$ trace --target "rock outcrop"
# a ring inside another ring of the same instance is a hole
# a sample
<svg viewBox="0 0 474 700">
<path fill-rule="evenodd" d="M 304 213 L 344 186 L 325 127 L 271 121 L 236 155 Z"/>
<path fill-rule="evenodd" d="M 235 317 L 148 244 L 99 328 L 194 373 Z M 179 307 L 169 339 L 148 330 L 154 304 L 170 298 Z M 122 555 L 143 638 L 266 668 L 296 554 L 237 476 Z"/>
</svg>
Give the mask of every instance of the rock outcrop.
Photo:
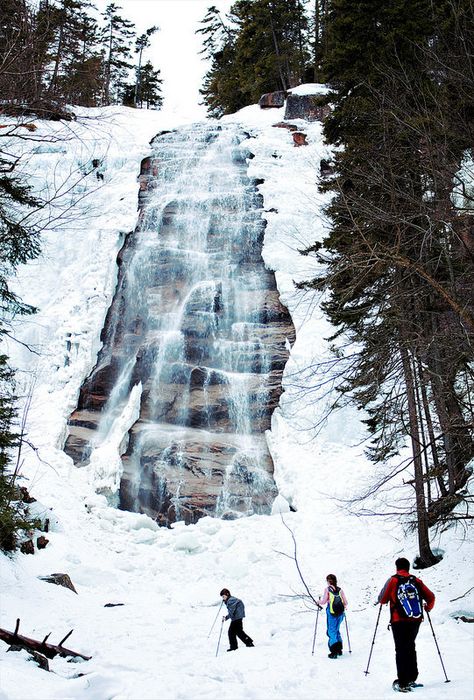
<svg viewBox="0 0 474 700">
<path fill-rule="evenodd" d="M 308 121 L 323 121 L 330 112 L 330 107 L 325 102 L 325 97 L 319 94 L 311 95 L 300 95 L 291 93 L 287 96 L 284 120 L 299 119 L 304 119 Z"/>
<path fill-rule="evenodd" d="M 261 96 L 258 104 L 262 109 L 275 108 L 280 108 L 284 106 L 285 100 L 287 95 L 287 91 L 274 91 L 276 92 L 266 93 Z"/>
</svg>

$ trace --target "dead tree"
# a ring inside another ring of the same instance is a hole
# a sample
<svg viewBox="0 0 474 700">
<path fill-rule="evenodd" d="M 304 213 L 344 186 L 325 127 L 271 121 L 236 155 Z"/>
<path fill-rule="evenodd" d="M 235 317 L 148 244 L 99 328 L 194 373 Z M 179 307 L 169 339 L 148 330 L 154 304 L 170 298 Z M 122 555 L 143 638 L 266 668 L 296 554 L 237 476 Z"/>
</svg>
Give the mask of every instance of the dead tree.
<svg viewBox="0 0 474 700">
<path fill-rule="evenodd" d="M 84 660 L 90 660 L 91 657 L 66 648 L 62 646 L 72 633 L 73 629 L 60 641 L 57 646 L 46 642 L 51 633 L 47 634 L 42 641 L 35 640 L 18 634 L 20 619 L 17 619 L 16 624 L 15 631 L 11 632 L 4 629 L 0 628 L 0 639 L 6 643 L 13 646 L 22 648 L 32 653 L 39 653 L 48 658 L 51 659 L 58 655 L 62 657 L 78 657 Z"/>
</svg>

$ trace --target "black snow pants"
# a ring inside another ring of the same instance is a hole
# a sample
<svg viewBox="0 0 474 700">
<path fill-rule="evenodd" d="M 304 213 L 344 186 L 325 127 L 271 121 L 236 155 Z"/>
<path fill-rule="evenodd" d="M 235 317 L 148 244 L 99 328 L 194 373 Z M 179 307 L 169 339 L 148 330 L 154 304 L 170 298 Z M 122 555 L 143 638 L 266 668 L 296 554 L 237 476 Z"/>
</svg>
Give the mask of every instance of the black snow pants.
<svg viewBox="0 0 474 700">
<path fill-rule="evenodd" d="M 253 640 L 247 635 L 243 629 L 243 619 L 238 619 L 231 621 L 228 631 L 228 635 L 229 639 L 230 649 L 234 650 L 238 648 L 237 637 L 243 641 L 246 646 L 253 646 Z"/>
<path fill-rule="evenodd" d="M 415 642 L 421 622 L 421 621 L 408 621 L 392 622 L 391 626 L 395 645 L 396 664 L 399 683 L 401 686 L 405 686 L 417 679 L 418 675 L 417 659 Z"/>
</svg>

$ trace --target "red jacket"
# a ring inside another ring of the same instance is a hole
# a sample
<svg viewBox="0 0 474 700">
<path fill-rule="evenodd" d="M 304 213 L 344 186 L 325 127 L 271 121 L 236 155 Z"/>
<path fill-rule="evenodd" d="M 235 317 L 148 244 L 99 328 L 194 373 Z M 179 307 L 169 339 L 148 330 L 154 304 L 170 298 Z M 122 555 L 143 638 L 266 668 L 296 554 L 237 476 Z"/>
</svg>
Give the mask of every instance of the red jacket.
<svg viewBox="0 0 474 700">
<path fill-rule="evenodd" d="M 390 603 L 390 616 L 391 622 L 396 622 L 405 621 L 409 622 L 416 621 L 409 618 L 402 617 L 399 613 L 396 604 L 396 589 L 399 582 L 395 575 L 388 579 L 380 593 L 377 601 L 381 604 Z M 435 596 L 420 579 L 413 577 L 423 600 L 425 600 L 425 608 L 428 613 L 433 608 L 435 600 Z M 404 570 L 397 570 L 397 575 L 405 577 L 410 576 L 409 572 Z"/>
</svg>

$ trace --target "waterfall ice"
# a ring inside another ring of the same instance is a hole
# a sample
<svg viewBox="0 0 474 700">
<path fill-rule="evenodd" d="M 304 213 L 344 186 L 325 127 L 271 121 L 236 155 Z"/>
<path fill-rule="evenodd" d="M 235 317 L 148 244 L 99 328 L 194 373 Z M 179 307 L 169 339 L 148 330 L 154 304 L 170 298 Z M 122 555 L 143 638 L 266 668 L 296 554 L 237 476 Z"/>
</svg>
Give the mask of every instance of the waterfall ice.
<svg viewBox="0 0 474 700">
<path fill-rule="evenodd" d="M 261 254 L 264 226 L 260 197 L 247 175 L 246 152 L 242 142 L 247 136 L 232 125 L 224 126 L 206 123 L 159 135 L 152 141 L 153 154 L 143 162 L 140 180 L 140 215 L 137 229 L 129 235 L 119 256 L 120 272 L 116 291 L 102 336 L 103 346 L 94 370 L 82 387 L 78 408 L 71 418 L 66 450 L 79 465 L 87 462 L 92 448 L 96 450 L 111 433 L 134 385 L 142 383 L 140 415 L 120 444 L 128 446 L 122 458 L 120 508 L 148 513 L 163 523 L 181 518 L 189 522 L 210 514 L 228 518 L 256 512 L 269 512 L 276 492 L 272 476 L 273 466 L 264 435 L 281 392 L 281 376 L 294 332 L 288 313 L 279 301 L 273 273 L 265 269 Z"/>
</svg>

